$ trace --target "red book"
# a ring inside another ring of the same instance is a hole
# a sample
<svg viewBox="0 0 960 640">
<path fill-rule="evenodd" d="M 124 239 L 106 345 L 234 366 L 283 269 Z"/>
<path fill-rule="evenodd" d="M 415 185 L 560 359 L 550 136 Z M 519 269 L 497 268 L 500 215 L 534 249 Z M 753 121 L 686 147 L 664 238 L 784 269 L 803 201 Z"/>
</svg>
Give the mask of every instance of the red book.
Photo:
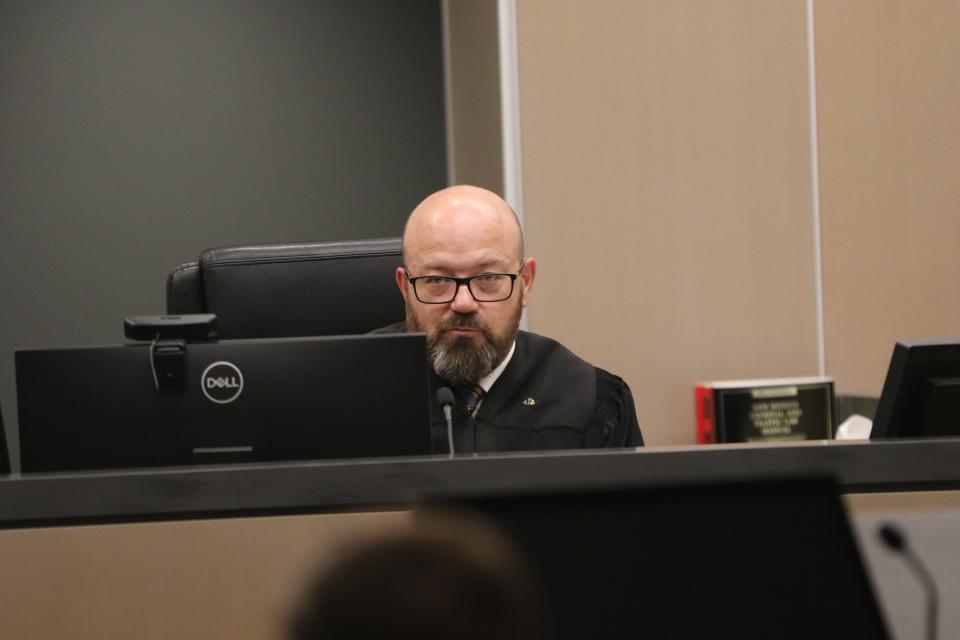
<svg viewBox="0 0 960 640">
<path fill-rule="evenodd" d="M 716 439 L 714 417 L 714 392 L 713 387 L 706 384 L 701 385 L 697 385 L 695 389 L 696 413 L 696 422 L 697 444 L 708 444 L 715 443 Z"/>
</svg>

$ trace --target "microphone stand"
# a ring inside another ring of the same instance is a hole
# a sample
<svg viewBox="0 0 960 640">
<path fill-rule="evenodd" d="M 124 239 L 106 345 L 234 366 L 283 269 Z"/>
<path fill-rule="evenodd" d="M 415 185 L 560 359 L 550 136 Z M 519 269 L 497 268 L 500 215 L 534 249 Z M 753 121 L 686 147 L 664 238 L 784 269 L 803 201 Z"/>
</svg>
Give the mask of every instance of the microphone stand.
<svg viewBox="0 0 960 640">
<path fill-rule="evenodd" d="M 448 387 L 444 386 L 437 390 L 436 398 L 443 411 L 446 423 L 449 452 L 449 456 L 451 459 L 454 455 L 453 429 L 452 420 L 452 410 L 455 403 L 455 398 L 452 390 Z"/>
<path fill-rule="evenodd" d="M 927 568 L 907 544 L 906 536 L 900 528 L 888 522 L 878 529 L 878 535 L 883 544 L 891 551 L 901 556 L 919 581 L 927 596 L 926 619 L 926 640 L 936 640 L 937 632 L 938 604 L 938 591 L 935 581 Z"/>
</svg>

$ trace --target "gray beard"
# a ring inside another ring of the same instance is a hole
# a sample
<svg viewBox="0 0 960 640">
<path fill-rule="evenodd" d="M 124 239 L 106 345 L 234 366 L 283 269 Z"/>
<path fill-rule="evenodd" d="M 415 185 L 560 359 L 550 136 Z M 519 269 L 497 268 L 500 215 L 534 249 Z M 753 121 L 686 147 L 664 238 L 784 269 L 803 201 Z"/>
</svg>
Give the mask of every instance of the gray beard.
<svg viewBox="0 0 960 640">
<path fill-rule="evenodd" d="M 477 382 L 496 368 L 502 359 L 493 345 L 487 340 L 475 345 L 468 344 L 466 339 L 449 344 L 439 341 L 428 345 L 428 361 L 439 377 L 455 386 L 467 387 Z"/>
<path fill-rule="evenodd" d="M 472 315 L 456 315 L 452 322 L 444 323 L 433 331 L 427 331 L 427 360 L 434 372 L 445 381 L 455 386 L 465 387 L 476 383 L 495 369 L 503 360 L 509 352 L 518 331 L 521 309 L 518 304 L 517 312 L 502 336 L 495 336 Z M 470 338 L 461 338 L 449 343 L 441 339 L 443 335 L 442 329 L 457 326 L 480 329 L 486 338 L 475 345 Z M 406 324 L 409 331 L 425 331 L 408 305 L 406 316 Z"/>
</svg>

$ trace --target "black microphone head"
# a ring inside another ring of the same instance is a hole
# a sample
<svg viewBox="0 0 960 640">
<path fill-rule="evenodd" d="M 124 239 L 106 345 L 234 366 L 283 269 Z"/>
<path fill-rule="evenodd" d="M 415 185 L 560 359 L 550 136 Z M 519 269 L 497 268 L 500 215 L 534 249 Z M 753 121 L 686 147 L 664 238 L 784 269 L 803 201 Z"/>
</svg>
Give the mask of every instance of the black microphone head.
<svg viewBox="0 0 960 640">
<path fill-rule="evenodd" d="M 898 552 L 903 550 L 907 547 L 905 536 L 900 528 L 890 523 L 887 523 L 880 526 L 878 530 L 878 535 L 882 542 L 890 549 Z"/>
<path fill-rule="evenodd" d="M 437 389 L 436 398 L 437 402 L 441 407 L 452 406 L 455 404 L 455 398 L 452 391 L 449 387 L 445 386 Z"/>
</svg>

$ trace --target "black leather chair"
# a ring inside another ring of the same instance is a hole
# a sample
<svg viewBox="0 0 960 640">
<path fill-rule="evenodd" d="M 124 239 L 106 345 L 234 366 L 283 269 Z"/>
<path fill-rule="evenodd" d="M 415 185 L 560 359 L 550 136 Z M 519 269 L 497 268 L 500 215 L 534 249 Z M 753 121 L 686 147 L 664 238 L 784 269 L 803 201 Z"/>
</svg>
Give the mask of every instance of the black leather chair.
<svg viewBox="0 0 960 640">
<path fill-rule="evenodd" d="M 403 301 L 395 283 L 394 269 L 402 264 L 401 240 L 393 239 L 254 245 L 209 249 L 201 254 L 198 261 L 180 265 L 169 274 L 167 282 L 167 314 L 212 313 L 218 315 L 221 339 L 351 334 L 363 333 L 404 319 Z"/>
</svg>

